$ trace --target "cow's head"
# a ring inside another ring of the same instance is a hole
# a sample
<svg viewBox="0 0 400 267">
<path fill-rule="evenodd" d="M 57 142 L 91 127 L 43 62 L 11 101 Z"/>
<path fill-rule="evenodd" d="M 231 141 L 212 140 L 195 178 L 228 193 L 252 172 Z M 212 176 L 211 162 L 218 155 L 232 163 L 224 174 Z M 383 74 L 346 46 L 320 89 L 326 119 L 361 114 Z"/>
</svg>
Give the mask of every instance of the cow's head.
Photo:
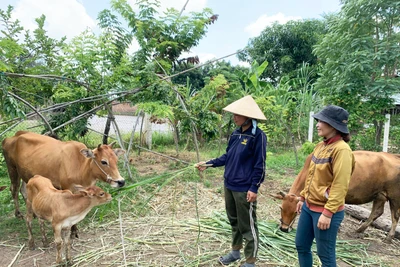
<svg viewBox="0 0 400 267">
<path fill-rule="evenodd" d="M 282 192 L 278 192 L 280 193 L 275 195 L 270 195 L 275 198 L 282 200 L 281 209 L 280 230 L 285 232 L 289 232 L 291 230 L 292 226 L 295 221 L 297 215 L 296 211 L 296 207 L 298 202 L 298 197 L 294 194 L 288 193 L 290 194 L 286 194 Z"/>
<path fill-rule="evenodd" d="M 122 149 L 114 149 L 112 148 L 115 142 L 114 142 L 109 145 L 100 145 L 95 149 L 93 151 L 89 149 L 81 149 L 81 154 L 88 158 L 92 158 L 92 170 L 96 178 L 109 183 L 113 187 L 121 187 L 125 185 L 125 180 L 120 174 L 117 166 L 118 156 L 122 155 L 126 152 Z"/>
</svg>

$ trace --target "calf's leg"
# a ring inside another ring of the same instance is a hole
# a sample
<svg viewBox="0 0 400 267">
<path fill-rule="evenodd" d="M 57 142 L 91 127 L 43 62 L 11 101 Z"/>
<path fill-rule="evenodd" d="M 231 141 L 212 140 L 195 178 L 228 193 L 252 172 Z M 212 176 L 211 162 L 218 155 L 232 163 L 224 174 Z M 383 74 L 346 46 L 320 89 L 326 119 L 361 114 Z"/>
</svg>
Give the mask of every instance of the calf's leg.
<svg viewBox="0 0 400 267">
<path fill-rule="evenodd" d="M 62 262 L 62 248 L 63 244 L 62 235 L 62 231 L 61 224 L 53 224 L 53 228 L 55 241 L 56 247 L 57 248 L 56 263 L 59 264 Z"/>
<path fill-rule="evenodd" d="M 65 228 L 67 229 L 63 229 L 63 240 L 65 248 L 65 253 L 67 262 L 70 263 L 72 262 L 71 251 L 71 243 L 70 234 L 71 228 Z"/>
<path fill-rule="evenodd" d="M 44 226 L 45 221 L 42 219 L 38 218 L 40 226 L 41 233 L 42 235 L 42 239 L 43 245 L 44 247 L 48 247 L 49 244 L 46 236 L 45 225 Z"/>
</svg>

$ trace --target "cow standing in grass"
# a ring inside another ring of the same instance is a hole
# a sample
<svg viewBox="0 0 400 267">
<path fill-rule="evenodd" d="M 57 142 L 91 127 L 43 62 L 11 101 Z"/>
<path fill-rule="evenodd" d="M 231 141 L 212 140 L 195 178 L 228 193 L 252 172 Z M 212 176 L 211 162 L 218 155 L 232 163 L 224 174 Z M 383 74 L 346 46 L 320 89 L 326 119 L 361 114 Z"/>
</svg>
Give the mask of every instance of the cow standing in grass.
<svg viewBox="0 0 400 267">
<path fill-rule="evenodd" d="M 26 221 L 29 237 L 29 248 L 34 250 L 34 239 L 32 233 L 32 224 L 33 214 L 35 214 L 39 220 L 44 247 L 48 245 L 44 229 L 44 220 L 51 222 L 54 234 L 55 241 L 57 249 L 56 261 L 58 265 L 62 260 L 62 248 L 64 244 L 67 263 L 71 261 L 71 251 L 70 234 L 71 226 L 82 220 L 93 207 L 110 202 L 112 198 L 110 194 L 105 192 L 100 188 L 96 186 L 91 186 L 84 188 L 81 186 L 75 186 L 78 193 L 74 194 L 69 190 L 57 190 L 49 179 L 39 175 L 36 175 L 27 182 L 27 212 Z"/>
<path fill-rule="evenodd" d="M 50 179 L 54 187 L 58 189 L 67 189 L 74 190 L 73 185 L 78 184 L 87 187 L 95 184 L 97 180 L 103 181 L 108 183 L 113 187 L 120 187 L 124 186 L 125 182 L 124 178 L 120 175 L 117 164 L 118 157 L 126 152 L 121 149 L 113 149 L 113 144 L 107 145 L 100 145 L 94 150 L 89 149 L 82 143 L 74 141 L 70 141 L 64 142 L 47 136 L 25 131 L 18 131 L 13 137 L 5 138 L 2 143 L 3 152 L 11 181 L 11 191 L 15 206 L 15 216 L 21 217 L 18 200 L 18 194 L 21 183 L 21 178 L 26 184 L 33 175 L 41 175 Z M 77 231 L 75 226 L 74 228 L 73 235 L 77 236 Z"/>
</svg>

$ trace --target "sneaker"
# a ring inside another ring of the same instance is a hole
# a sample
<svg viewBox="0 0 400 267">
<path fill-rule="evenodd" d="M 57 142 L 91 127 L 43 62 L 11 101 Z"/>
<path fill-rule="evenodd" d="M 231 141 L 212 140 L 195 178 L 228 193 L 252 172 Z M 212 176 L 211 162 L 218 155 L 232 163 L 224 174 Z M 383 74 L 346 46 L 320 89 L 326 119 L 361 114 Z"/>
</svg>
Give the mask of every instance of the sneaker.
<svg viewBox="0 0 400 267">
<path fill-rule="evenodd" d="M 231 253 L 228 253 L 228 254 L 219 258 L 219 261 L 222 265 L 227 266 L 232 263 L 240 260 L 240 256 L 239 258 L 235 258 Z"/>
</svg>

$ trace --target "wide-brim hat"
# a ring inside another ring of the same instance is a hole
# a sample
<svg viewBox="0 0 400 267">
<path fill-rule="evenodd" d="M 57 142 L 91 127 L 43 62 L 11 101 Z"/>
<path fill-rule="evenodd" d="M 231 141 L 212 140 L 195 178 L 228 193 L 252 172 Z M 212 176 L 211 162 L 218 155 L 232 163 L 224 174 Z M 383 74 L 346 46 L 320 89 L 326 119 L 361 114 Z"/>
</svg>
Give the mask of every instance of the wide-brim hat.
<svg viewBox="0 0 400 267">
<path fill-rule="evenodd" d="M 349 132 L 347 125 L 349 116 L 349 113 L 344 109 L 338 106 L 333 105 L 329 105 L 322 110 L 318 113 L 314 115 L 311 115 L 316 119 L 322 121 L 328 124 L 334 128 L 338 131 L 345 134 L 348 134 Z"/>
<path fill-rule="evenodd" d="M 265 116 L 253 98 L 249 95 L 248 95 L 230 104 L 224 108 L 222 109 L 224 110 L 231 113 L 244 116 L 249 118 L 262 120 L 266 120 Z"/>
</svg>

